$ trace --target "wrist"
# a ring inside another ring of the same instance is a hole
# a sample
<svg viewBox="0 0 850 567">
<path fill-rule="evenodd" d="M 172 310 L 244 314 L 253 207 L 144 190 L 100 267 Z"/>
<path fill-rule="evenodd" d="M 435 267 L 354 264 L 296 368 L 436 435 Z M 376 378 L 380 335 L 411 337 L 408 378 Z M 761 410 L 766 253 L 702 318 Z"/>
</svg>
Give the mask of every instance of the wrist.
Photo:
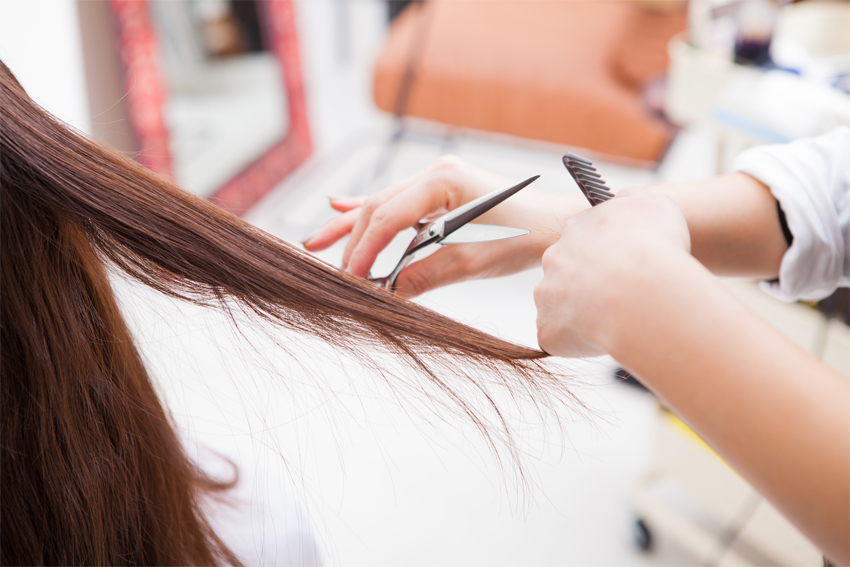
<svg viewBox="0 0 850 567">
<path fill-rule="evenodd" d="M 565 195 L 555 195 L 544 193 L 537 211 L 528 228 L 532 231 L 531 238 L 534 258 L 537 265 L 541 259 L 547 249 L 558 241 L 565 225 L 572 216 L 590 208 L 590 204 L 580 192 L 575 192 Z"/>
<path fill-rule="evenodd" d="M 556 205 L 560 222 L 561 228 L 567 220 L 578 213 L 591 208 L 590 204 L 581 192 L 576 191 L 559 197 Z"/>
</svg>

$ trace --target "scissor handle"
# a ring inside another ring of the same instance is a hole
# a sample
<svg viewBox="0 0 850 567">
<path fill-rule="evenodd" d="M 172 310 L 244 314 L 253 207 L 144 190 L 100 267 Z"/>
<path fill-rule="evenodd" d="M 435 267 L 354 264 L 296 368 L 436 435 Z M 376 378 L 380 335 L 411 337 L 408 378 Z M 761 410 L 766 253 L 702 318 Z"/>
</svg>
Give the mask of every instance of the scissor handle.
<svg viewBox="0 0 850 567">
<path fill-rule="evenodd" d="M 379 278 L 368 277 L 368 280 L 379 285 L 381 287 L 394 291 L 396 279 L 402 270 L 410 264 L 416 252 L 431 244 L 438 242 L 442 238 L 437 234 L 432 234 L 430 229 L 435 223 L 430 223 L 420 229 L 409 245 L 396 266 L 387 276 Z"/>
</svg>

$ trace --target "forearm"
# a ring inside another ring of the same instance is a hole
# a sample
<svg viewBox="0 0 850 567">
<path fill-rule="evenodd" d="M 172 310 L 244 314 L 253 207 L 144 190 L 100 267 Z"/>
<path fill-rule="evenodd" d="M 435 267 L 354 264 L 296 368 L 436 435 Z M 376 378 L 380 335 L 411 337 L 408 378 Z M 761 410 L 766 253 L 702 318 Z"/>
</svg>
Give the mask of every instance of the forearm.
<svg viewBox="0 0 850 567">
<path fill-rule="evenodd" d="M 682 252 L 681 258 L 659 257 L 651 253 L 635 258 L 634 281 L 629 282 L 628 291 L 612 298 L 609 309 L 617 313 L 615 325 L 597 330 L 602 346 L 657 394 L 829 556 L 842 564 L 848 562 L 850 497 L 850 382 L 803 351 L 737 302 L 702 266 Z M 670 274 L 669 278 L 649 277 L 661 273 Z"/>
<path fill-rule="evenodd" d="M 656 185 L 649 188 L 671 197 L 681 209 L 687 221 L 690 231 L 693 256 L 714 273 L 720 275 L 753 277 L 763 279 L 772 279 L 778 276 L 781 260 L 788 247 L 779 220 L 776 201 L 766 186 L 746 174 L 738 173 L 702 181 Z"/>
<path fill-rule="evenodd" d="M 737 173 L 701 181 L 650 185 L 648 189 L 669 196 L 680 208 L 687 222 L 690 234 L 692 255 L 716 275 L 748 277 L 763 279 L 772 279 L 778 277 L 780 264 L 788 246 L 779 221 L 776 201 L 764 184 L 745 174 Z M 557 203 L 566 218 L 582 209 L 583 196 L 577 192 L 568 196 Z"/>
</svg>

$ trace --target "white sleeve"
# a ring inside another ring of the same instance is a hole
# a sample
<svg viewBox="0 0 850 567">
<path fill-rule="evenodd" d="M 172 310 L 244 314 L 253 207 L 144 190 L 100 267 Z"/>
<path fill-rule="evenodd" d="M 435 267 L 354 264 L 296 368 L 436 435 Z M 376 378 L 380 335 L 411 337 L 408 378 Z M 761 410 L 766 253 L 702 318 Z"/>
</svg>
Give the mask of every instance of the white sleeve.
<svg viewBox="0 0 850 567">
<path fill-rule="evenodd" d="M 785 301 L 804 300 L 818 300 L 828 296 L 838 287 L 850 287 L 850 127 L 839 127 L 819 137 L 799 140 L 788 144 L 756 147 L 742 153 L 735 162 L 734 170 L 748 174 L 766 184 L 783 209 L 793 240 L 781 263 L 778 281 L 763 282 L 763 288 L 773 295 Z"/>
</svg>

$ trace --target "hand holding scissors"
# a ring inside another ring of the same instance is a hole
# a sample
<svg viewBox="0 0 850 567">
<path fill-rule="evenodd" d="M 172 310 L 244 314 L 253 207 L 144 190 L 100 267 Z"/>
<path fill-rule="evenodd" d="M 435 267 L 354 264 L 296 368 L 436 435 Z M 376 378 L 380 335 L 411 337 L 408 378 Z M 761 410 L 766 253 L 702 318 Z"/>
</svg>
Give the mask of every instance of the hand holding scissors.
<svg viewBox="0 0 850 567">
<path fill-rule="evenodd" d="M 527 234 L 531 231 L 516 228 L 481 224 L 467 224 L 472 221 L 521 190 L 537 179 L 537 175 L 509 187 L 491 192 L 456 209 L 421 227 L 396 266 L 388 276 L 378 278 L 370 277 L 370 280 L 385 288 L 394 290 L 399 273 L 414 259 L 415 254 L 433 245 L 441 245 L 501 240 Z"/>
<path fill-rule="evenodd" d="M 425 170 L 399 181 L 368 197 L 340 197 L 331 199 L 331 207 L 342 213 L 305 239 L 304 246 L 308 251 L 319 251 L 350 235 L 342 264 L 348 272 L 366 278 L 377 256 L 399 232 L 414 226 L 422 219 L 432 220 L 498 189 L 513 184 L 510 179 L 479 168 L 453 156 L 444 156 Z M 588 207 L 587 201 L 578 192 L 568 195 L 554 195 L 529 186 L 511 198 L 509 202 L 491 209 L 474 222 L 530 230 L 525 237 L 489 242 L 479 239 L 475 244 L 458 244 L 442 247 L 429 256 L 409 265 L 399 273 L 396 283 L 397 294 L 412 297 L 438 287 L 466 280 L 509 275 L 538 265 L 545 249 L 556 241 L 561 228 L 568 217 Z"/>
</svg>

